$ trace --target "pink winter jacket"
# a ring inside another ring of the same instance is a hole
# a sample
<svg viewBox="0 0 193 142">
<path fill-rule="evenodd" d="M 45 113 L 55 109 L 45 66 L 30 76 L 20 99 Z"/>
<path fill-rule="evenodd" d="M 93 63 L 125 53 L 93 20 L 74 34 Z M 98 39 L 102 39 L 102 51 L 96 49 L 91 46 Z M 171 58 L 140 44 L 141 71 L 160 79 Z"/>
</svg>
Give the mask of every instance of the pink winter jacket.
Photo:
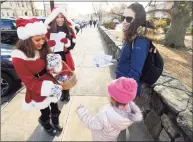
<svg viewBox="0 0 193 142">
<path fill-rule="evenodd" d="M 81 107 L 77 109 L 77 113 L 82 122 L 89 128 L 92 132 L 93 141 L 116 141 L 117 138 L 120 132 L 125 129 L 129 126 L 135 122 L 140 121 L 143 119 L 142 113 L 141 112 L 139 108 L 134 102 L 130 102 L 126 111 L 124 111 L 112 106 L 113 105 L 109 104 L 103 107 L 95 116 L 91 117 L 88 112 L 88 111 L 85 107 Z"/>
</svg>

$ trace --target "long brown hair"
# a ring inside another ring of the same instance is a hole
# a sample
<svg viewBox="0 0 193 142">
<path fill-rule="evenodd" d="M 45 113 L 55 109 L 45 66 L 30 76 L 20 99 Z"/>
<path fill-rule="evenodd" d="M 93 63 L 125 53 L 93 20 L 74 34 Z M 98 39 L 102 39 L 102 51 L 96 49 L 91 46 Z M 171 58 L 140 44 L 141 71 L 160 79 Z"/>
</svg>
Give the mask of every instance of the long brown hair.
<svg viewBox="0 0 193 142">
<path fill-rule="evenodd" d="M 31 38 L 29 38 L 25 40 L 19 40 L 16 44 L 15 48 L 20 50 L 23 51 L 26 56 L 30 58 L 34 58 L 35 57 L 35 53 L 36 49 L 33 47 L 35 46 L 34 43 L 33 43 Z M 39 50 L 40 56 L 40 58 L 45 59 L 46 59 L 47 54 L 52 53 L 50 49 L 48 47 L 47 41 L 45 40 L 44 44 L 43 44 L 41 49 Z"/>
<path fill-rule="evenodd" d="M 66 25 L 67 29 L 67 34 L 66 32 L 67 36 L 65 37 L 69 38 L 72 37 L 70 36 L 74 34 L 74 30 L 69 26 L 69 23 L 65 17 L 63 15 L 64 19 L 64 22 L 63 27 L 65 27 Z M 50 33 L 57 33 L 57 25 L 56 18 L 49 24 L 50 28 L 48 31 Z"/>
</svg>

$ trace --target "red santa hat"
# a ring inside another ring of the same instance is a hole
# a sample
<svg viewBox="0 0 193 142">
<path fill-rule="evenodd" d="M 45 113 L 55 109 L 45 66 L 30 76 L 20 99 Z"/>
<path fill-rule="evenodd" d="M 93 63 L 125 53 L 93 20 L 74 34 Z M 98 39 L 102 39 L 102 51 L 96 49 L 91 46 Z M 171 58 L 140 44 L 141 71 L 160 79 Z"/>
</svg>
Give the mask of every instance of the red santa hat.
<svg viewBox="0 0 193 142">
<path fill-rule="evenodd" d="M 47 33 L 47 28 L 45 24 L 41 21 L 36 18 L 33 18 L 29 19 L 18 19 L 16 20 L 17 32 L 18 38 L 22 40 L 25 40 L 33 36 L 42 35 Z"/>
</svg>

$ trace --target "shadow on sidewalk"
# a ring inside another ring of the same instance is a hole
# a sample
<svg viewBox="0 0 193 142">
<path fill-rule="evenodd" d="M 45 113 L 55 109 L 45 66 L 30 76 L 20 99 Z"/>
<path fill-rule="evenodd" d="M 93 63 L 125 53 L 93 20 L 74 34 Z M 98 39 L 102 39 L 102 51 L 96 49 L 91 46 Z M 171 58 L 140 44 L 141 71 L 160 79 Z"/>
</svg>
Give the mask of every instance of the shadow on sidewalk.
<svg viewBox="0 0 193 142">
<path fill-rule="evenodd" d="M 54 141 L 52 140 L 56 137 L 54 136 L 50 136 L 43 128 L 40 124 L 35 128 L 35 129 L 31 135 L 28 139 L 27 141 Z M 65 102 L 61 102 L 59 99 L 58 104 L 59 108 L 61 111 L 64 106 L 65 108 L 65 106 L 67 103 L 68 102 L 63 101 Z M 57 135 L 55 136 L 59 136 L 63 133 L 61 132 L 57 132 Z M 60 121 L 61 123 L 61 119 L 60 117 Z M 63 126 L 64 128 L 65 123 Z M 70 103 L 69 101 L 68 104 L 69 103 Z"/>
</svg>

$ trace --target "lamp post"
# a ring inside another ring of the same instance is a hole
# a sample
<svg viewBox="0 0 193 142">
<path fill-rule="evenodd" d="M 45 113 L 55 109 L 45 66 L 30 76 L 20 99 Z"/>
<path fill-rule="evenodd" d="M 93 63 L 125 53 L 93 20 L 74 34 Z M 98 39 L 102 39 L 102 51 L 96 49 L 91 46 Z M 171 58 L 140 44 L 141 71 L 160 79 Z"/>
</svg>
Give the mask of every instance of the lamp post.
<svg viewBox="0 0 193 142">
<path fill-rule="evenodd" d="M 52 0 L 50 1 L 50 5 L 51 11 L 54 7 L 54 1 Z"/>
</svg>

